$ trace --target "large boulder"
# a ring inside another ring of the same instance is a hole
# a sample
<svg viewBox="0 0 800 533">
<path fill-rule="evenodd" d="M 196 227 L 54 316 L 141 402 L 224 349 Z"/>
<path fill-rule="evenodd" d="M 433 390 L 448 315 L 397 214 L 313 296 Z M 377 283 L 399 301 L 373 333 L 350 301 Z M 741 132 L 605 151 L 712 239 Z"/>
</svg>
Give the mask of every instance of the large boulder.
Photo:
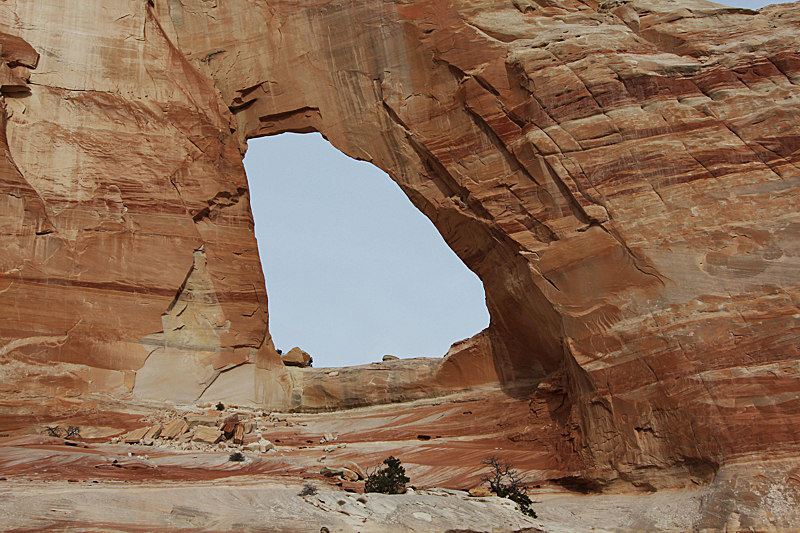
<svg viewBox="0 0 800 533">
<path fill-rule="evenodd" d="M 199 425 L 212 426 L 218 425 L 219 419 L 218 415 L 196 415 L 187 415 L 185 418 L 188 424 L 189 429 L 193 428 Z"/>
<path fill-rule="evenodd" d="M 162 432 L 163 428 L 162 424 L 156 424 L 156 425 L 149 427 L 148 430 L 143 438 L 146 439 L 154 439 L 159 438 Z"/>
<path fill-rule="evenodd" d="M 265 439 L 261 439 L 260 441 L 250 443 L 245 445 L 245 449 L 252 452 L 256 452 L 265 453 L 275 448 L 275 445 L 270 441 Z"/>
<path fill-rule="evenodd" d="M 359 475 L 355 472 L 347 468 L 343 467 L 327 467 L 327 466 L 320 469 L 320 474 L 327 477 L 339 477 L 348 481 L 352 481 L 354 482 L 359 480 Z"/>
<path fill-rule="evenodd" d="M 161 437 L 165 439 L 174 439 L 184 434 L 189 429 L 189 425 L 183 418 L 177 418 L 170 421 L 163 429 L 161 433 Z"/>
<path fill-rule="evenodd" d="M 194 436 L 192 439 L 193 442 L 198 442 L 210 444 L 215 444 L 223 439 L 223 433 L 219 428 L 207 426 L 199 425 L 194 428 Z"/>
<path fill-rule="evenodd" d="M 366 479 L 366 475 L 362 468 L 356 463 L 353 461 L 347 461 L 343 463 L 343 467 L 349 469 L 357 474 L 359 479 Z"/>
<path fill-rule="evenodd" d="M 129 444 L 136 444 L 140 442 L 146 435 L 150 429 L 149 427 L 142 427 L 131 431 L 122 438 L 122 441 Z"/>
<path fill-rule="evenodd" d="M 286 354 L 282 356 L 283 363 L 287 366 L 306 367 L 311 366 L 312 360 L 311 356 L 306 352 L 298 347 L 294 347 Z"/>
</svg>

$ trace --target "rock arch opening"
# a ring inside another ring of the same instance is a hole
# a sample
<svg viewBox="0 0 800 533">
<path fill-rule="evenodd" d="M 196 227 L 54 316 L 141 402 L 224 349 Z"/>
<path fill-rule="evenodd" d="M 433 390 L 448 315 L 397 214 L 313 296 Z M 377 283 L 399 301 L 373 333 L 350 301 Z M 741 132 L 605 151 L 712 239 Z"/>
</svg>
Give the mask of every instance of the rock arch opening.
<svg viewBox="0 0 800 533">
<path fill-rule="evenodd" d="M 268 287 L 270 322 L 269 329 L 276 347 L 285 351 L 297 345 L 312 354 L 315 366 L 348 366 L 378 361 L 386 354 L 406 357 L 443 357 L 452 343 L 471 336 L 487 327 L 489 320 L 482 284 L 445 243 L 430 221 L 412 205 L 397 185 L 376 166 L 345 156 L 318 134 L 283 134 L 249 140 L 245 161 L 261 259 Z"/>
</svg>

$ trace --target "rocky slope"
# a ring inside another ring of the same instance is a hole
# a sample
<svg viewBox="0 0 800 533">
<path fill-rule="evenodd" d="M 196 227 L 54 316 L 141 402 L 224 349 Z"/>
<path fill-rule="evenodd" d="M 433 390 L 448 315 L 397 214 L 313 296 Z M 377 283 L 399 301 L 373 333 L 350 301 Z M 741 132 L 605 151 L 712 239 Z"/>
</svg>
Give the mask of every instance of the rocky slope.
<svg viewBox="0 0 800 533">
<path fill-rule="evenodd" d="M 527 410 L 515 420 L 517 443 L 549 442 L 562 477 L 590 490 L 629 485 L 651 489 L 712 482 L 721 464 L 798 456 L 800 426 L 798 229 L 800 62 L 798 51 L 800 8 L 795 3 L 752 11 L 699 1 L 513 0 L 509 2 L 379 1 L 109 0 L 11 0 L 0 4 L 3 158 L 0 165 L 0 373 L 4 403 L 33 411 L 98 394 L 180 402 L 222 401 L 279 408 L 348 406 L 349 386 L 299 384 L 281 363 L 269 337 L 266 292 L 253 236 L 247 184 L 241 161 L 248 138 L 285 132 L 320 131 L 343 152 L 382 167 L 434 223 L 448 243 L 484 283 L 492 324 L 466 350 L 457 349 L 416 388 L 432 394 L 494 382 Z M 374 402 L 390 401 L 397 389 L 387 385 Z M 311 391 L 325 400 L 304 401 L 293 393 Z"/>
<path fill-rule="evenodd" d="M 325 527 L 332 532 L 430 531 L 603 533 L 752 531 L 793 532 L 800 527 L 797 505 L 800 481 L 796 460 L 732 462 L 721 467 L 709 485 L 696 478 L 685 490 L 598 494 L 573 486 L 561 476 L 556 449 L 543 441 L 534 443 L 515 438 L 514 427 L 495 416 L 502 410 L 510 421 L 524 416 L 526 404 L 493 390 L 425 400 L 321 414 L 263 412 L 250 409 L 155 409 L 132 405 L 103 405 L 103 419 L 90 413 L 62 418 L 62 428 L 77 427 L 83 442 L 38 435 L 44 426 L 30 425 L 15 431 L 17 436 L 0 438 L 0 511 L 6 531 L 271 531 L 315 533 Z M 479 486 L 487 468 L 481 463 L 489 454 L 510 462 L 526 474 L 536 520 L 521 514 L 508 499 L 469 496 L 466 490 Z M 345 466 L 369 471 L 390 454 L 401 459 L 415 491 L 399 496 L 363 494 L 364 483 L 321 474 Z M 246 444 L 240 448 L 230 438 L 212 446 L 198 437 L 198 429 L 235 416 L 248 427 L 244 442 L 267 438 L 275 444 L 262 451 Z M 194 438 L 178 441 L 163 431 L 161 437 L 134 442 L 130 434 L 169 421 L 193 425 Z M 299 496 L 302 487 L 310 483 L 318 489 L 318 495 Z M 232 450 L 243 450 L 245 461 L 230 461 Z"/>
</svg>

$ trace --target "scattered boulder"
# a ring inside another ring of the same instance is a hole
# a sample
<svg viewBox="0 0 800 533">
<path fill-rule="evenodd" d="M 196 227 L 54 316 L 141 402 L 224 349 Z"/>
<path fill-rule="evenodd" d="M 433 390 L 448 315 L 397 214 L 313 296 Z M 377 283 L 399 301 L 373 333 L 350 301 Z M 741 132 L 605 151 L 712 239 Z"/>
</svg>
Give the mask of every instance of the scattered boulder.
<svg viewBox="0 0 800 533">
<path fill-rule="evenodd" d="M 237 427 L 240 427 L 240 423 L 231 421 L 225 423 L 220 426 L 221 431 L 222 431 L 226 440 L 232 439 L 236 431 Z"/>
<path fill-rule="evenodd" d="M 218 422 L 219 418 L 217 415 L 187 415 L 185 418 L 188 424 L 189 429 L 193 428 L 198 425 L 211 426 L 216 426 Z"/>
<path fill-rule="evenodd" d="M 342 468 L 333 467 L 329 467 L 325 466 L 320 470 L 320 474 L 327 477 L 336 477 L 341 476 L 343 472 Z"/>
<path fill-rule="evenodd" d="M 348 468 L 342 467 L 341 470 L 342 471 L 341 476 L 345 480 L 354 482 L 359 480 L 359 475 L 355 472 Z"/>
<path fill-rule="evenodd" d="M 226 425 L 230 423 L 237 423 L 241 420 L 239 420 L 239 414 L 235 413 L 228 416 L 223 419 L 219 419 L 218 424 L 221 426 Z"/>
<path fill-rule="evenodd" d="M 144 438 L 150 428 L 148 427 L 144 427 L 133 430 L 124 436 L 122 441 L 128 444 L 136 444 Z"/>
<path fill-rule="evenodd" d="M 244 449 L 254 452 L 266 453 L 266 452 L 275 448 L 274 444 L 268 440 L 262 439 L 258 442 L 253 442 L 246 445 Z"/>
<path fill-rule="evenodd" d="M 357 473 L 347 468 L 341 467 L 329 467 L 325 466 L 320 470 L 320 474 L 327 477 L 339 477 L 344 479 L 348 481 L 352 481 L 354 482 L 359 480 L 359 477 Z"/>
<path fill-rule="evenodd" d="M 189 428 L 188 424 L 185 420 L 181 419 L 173 419 L 162 429 L 161 433 L 161 437 L 165 439 L 174 439 L 185 433 Z"/>
<path fill-rule="evenodd" d="M 312 365 L 312 357 L 306 352 L 298 347 L 294 347 L 286 354 L 281 357 L 285 366 L 307 367 Z"/>
<path fill-rule="evenodd" d="M 233 440 L 234 444 L 241 445 L 243 444 L 245 428 L 243 424 L 237 424 L 234 431 Z"/>
<path fill-rule="evenodd" d="M 156 424 L 148 429 L 144 437 L 145 440 L 152 440 L 157 438 L 161 435 L 162 431 L 162 424 Z"/>
<path fill-rule="evenodd" d="M 388 354 L 383 356 L 382 361 L 388 361 L 399 360 L 399 357 L 392 355 L 391 355 Z"/>
<path fill-rule="evenodd" d="M 194 435 L 192 439 L 193 442 L 200 442 L 210 444 L 217 444 L 223 437 L 223 433 L 218 428 L 209 426 L 197 425 L 194 429 Z"/>
<path fill-rule="evenodd" d="M 343 466 L 348 469 L 354 472 L 358 475 L 359 479 L 366 479 L 366 475 L 359 465 L 353 461 L 346 461 Z"/>
</svg>

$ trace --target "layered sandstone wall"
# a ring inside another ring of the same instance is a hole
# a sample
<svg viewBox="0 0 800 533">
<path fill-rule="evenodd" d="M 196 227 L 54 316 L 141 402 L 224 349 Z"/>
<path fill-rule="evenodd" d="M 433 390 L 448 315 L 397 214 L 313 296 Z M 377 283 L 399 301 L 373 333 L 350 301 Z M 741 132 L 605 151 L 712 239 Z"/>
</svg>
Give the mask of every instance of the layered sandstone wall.
<svg viewBox="0 0 800 533">
<path fill-rule="evenodd" d="M 676 479 L 708 480 L 721 462 L 799 452 L 800 414 L 798 333 L 800 329 L 798 178 L 800 57 L 798 50 L 800 6 L 774 6 L 757 13 L 699 1 L 608 1 L 417 2 L 215 0 L 71 2 L 17 0 L 0 5 L 0 31 L 23 38 L 41 56 L 25 91 L 5 95 L 8 147 L 3 179 L 10 216 L 3 219 L 1 352 L 26 379 L 55 392 L 100 390 L 181 401 L 218 397 L 275 406 L 291 405 L 292 384 L 272 347 L 241 159 L 247 138 L 289 131 L 320 131 L 343 152 L 383 168 L 437 227 L 447 242 L 484 283 L 492 322 L 470 364 L 452 356 L 432 382 L 435 389 L 466 367 L 487 369 L 462 381 L 467 386 L 498 377 L 508 393 L 531 401 L 529 432 L 542 432 L 578 481 L 609 483 L 616 479 L 652 485 L 652 470 Z M 75 377 L 68 382 L 39 379 L 55 362 Z"/>
<path fill-rule="evenodd" d="M 651 466 L 706 480 L 720 463 L 738 456 L 796 449 L 798 424 L 797 357 L 798 296 L 797 153 L 798 70 L 796 8 L 783 6 L 756 12 L 701 2 L 608 2 L 601 4 L 566 2 L 375 3 L 257 3 L 252 17 L 241 17 L 245 3 L 203 4 L 194 9 L 161 6 L 159 17 L 171 20 L 179 46 L 197 69 L 212 78 L 235 117 L 239 138 L 293 131 L 320 131 L 345 153 L 383 167 L 433 222 L 453 249 L 484 282 L 492 321 L 488 332 L 497 370 L 511 394 L 545 378 L 536 395 L 560 430 L 562 453 L 589 476 L 640 481 Z"/>
<path fill-rule="evenodd" d="M 134 392 L 146 397 L 193 402 L 224 371 L 240 373 L 236 393 L 254 402 L 281 402 L 285 396 L 282 372 L 267 331 L 265 286 L 257 254 L 240 143 L 231 131 L 230 115 L 209 79 L 195 71 L 167 36 L 146 1 L 89 2 L 7 2 L 0 6 L 0 30 L 23 39 L 40 55 L 38 65 L 23 74 L 28 80 L 26 89 L 4 95 L 7 139 L 3 202 L 13 203 L 0 250 L 2 309 L 0 354 L 15 360 L 15 370 L 5 381 L 25 394 L 78 394 L 95 391 Z M 48 378 L 54 365 L 63 369 L 61 380 Z M 250 362 L 247 374 L 230 368 Z M 274 378 L 255 380 L 256 373 L 274 373 Z"/>
</svg>

